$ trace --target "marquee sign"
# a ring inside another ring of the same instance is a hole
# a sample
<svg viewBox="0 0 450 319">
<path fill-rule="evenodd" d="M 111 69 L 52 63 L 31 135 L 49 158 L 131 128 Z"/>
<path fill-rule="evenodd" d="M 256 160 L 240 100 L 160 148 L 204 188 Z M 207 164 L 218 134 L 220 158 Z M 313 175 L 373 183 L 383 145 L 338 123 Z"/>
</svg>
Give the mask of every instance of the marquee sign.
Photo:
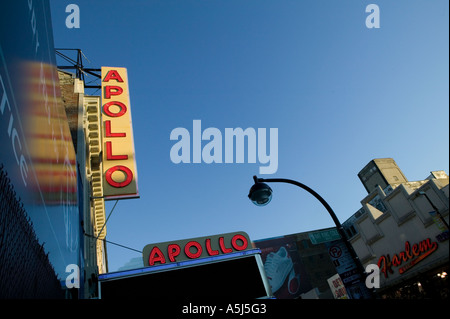
<svg viewBox="0 0 450 319">
<path fill-rule="evenodd" d="M 413 267 L 418 263 L 423 260 L 435 251 L 437 250 L 438 246 L 437 242 L 433 242 L 430 238 L 428 238 L 418 243 L 411 245 L 408 240 L 405 243 L 405 250 L 397 254 L 393 255 L 392 260 L 389 255 L 389 254 L 381 256 L 378 261 L 378 266 L 386 278 L 388 278 L 388 274 L 393 274 L 394 272 L 392 268 L 395 267 L 399 267 L 398 269 L 399 275 L 404 273 Z"/>
<path fill-rule="evenodd" d="M 103 191 L 105 199 L 115 199 L 134 198 L 139 197 L 137 185 L 137 175 L 134 146 L 130 108 L 129 90 L 128 86 L 127 69 L 118 67 L 101 67 L 102 85 L 102 117 L 103 153 L 102 157 L 103 173 Z"/>
<path fill-rule="evenodd" d="M 250 240 L 248 236 L 245 232 L 234 232 L 225 234 L 181 240 L 172 242 L 166 242 L 146 245 L 143 250 L 143 256 L 144 266 L 152 266 L 183 261 L 188 260 L 207 257 L 211 256 L 222 255 L 245 250 L 252 249 Z"/>
</svg>

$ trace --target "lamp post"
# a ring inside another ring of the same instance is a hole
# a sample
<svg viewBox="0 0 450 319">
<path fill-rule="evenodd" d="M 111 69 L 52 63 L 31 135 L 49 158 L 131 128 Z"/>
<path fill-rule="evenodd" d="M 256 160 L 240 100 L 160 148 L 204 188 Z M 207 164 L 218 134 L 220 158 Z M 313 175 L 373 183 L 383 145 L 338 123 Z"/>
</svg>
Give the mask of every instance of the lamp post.
<svg viewBox="0 0 450 319">
<path fill-rule="evenodd" d="M 330 206 L 319 194 L 309 187 L 299 182 L 293 180 L 281 178 L 273 178 L 265 179 L 256 177 L 258 176 L 253 176 L 255 184 L 250 189 L 248 196 L 253 203 L 258 206 L 266 206 L 271 200 L 273 191 L 266 183 L 273 182 L 286 183 L 295 185 L 307 191 L 320 201 L 320 202 L 326 209 L 336 225 L 337 230 L 343 241 L 355 264 L 357 270 L 363 281 L 365 281 L 366 273 L 364 268 L 346 235 L 342 225 L 334 212 Z M 374 296 L 369 288 L 368 290 L 372 299 Z"/>
</svg>

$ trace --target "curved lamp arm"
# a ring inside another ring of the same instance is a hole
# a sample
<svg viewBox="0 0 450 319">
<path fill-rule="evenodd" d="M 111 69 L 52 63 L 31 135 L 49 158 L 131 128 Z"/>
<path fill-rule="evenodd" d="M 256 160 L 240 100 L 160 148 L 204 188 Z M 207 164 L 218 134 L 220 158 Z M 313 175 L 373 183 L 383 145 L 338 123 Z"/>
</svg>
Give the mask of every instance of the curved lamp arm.
<svg viewBox="0 0 450 319">
<path fill-rule="evenodd" d="M 333 220 L 337 228 L 338 232 L 347 248 L 351 256 L 355 263 L 358 270 L 363 277 L 361 278 L 366 278 L 367 274 L 361 262 L 349 240 L 346 235 L 342 225 L 331 207 L 319 194 L 309 187 L 301 183 L 294 180 L 287 179 L 281 178 L 270 178 L 266 179 L 262 178 L 258 178 L 257 176 L 253 176 L 255 183 L 265 183 L 276 182 L 292 184 L 297 186 L 305 190 L 311 194 L 322 203 L 322 204 L 326 209 Z"/>
<path fill-rule="evenodd" d="M 255 183 L 260 182 L 274 182 L 287 183 L 295 185 L 307 191 L 311 194 L 317 199 L 319 200 L 329 213 L 338 229 L 343 228 L 335 213 L 334 212 L 331 207 L 319 194 L 309 187 L 301 183 L 294 180 L 287 179 L 281 178 L 271 178 L 267 179 L 261 178 L 254 176 L 253 178 L 255 182 Z M 344 240 L 347 237 L 343 237 Z"/>
</svg>

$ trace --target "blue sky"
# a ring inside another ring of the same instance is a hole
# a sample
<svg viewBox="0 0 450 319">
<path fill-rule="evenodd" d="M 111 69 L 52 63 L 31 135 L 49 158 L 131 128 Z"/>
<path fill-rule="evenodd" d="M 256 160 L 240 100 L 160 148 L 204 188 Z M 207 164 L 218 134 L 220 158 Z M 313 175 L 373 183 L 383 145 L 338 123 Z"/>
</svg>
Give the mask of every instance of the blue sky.
<svg viewBox="0 0 450 319">
<path fill-rule="evenodd" d="M 50 0 L 56 48 L 80 48 L 88 59 L 84 61 L 86 67 L 119 66 L 128 69 L 140 199 L 119 201 L 107 225 L 107 239 L 140 250 L 145 244 L 244 230 L 253 240 L 334 226 L 327 212 L 317 200 L 306 192 L 292 185 L 273 184 L 274 198 L 267 207 L 256 207 L 246 198 L 254 175 L 295 179 L 307 185 L 322 195 L 343 222 L 361 207 L 360 201 L 367 195 L 356 174 L 373 158 L 393 157 L 409 180 L 425 179 L 433 169 L 449 171 L 449 66 L 448 1 L 380 1 L 326 0 L 228 1 L 124 1 Z M 195 119 L 202 120 L 202 129 L 215 126 L 224 136 L 225 128 L 278 128 L 278 171 L 272 175 L 259 175 L 260 163 L 206 164 L 173 164 L 170 158 L 170 149 L 176 143 L 169 138 L 173 129 L 183 127 L 192 132 Z M 140 254 L 108 244 L 109 270 L 113 271 Z M 372 2 L 380 7 L 380 29 L 367 29 L 365 7 Z M 66 28 L 66 5 L 76 3 L 80 9 L 80 29 Z M 115 202 L 107 202 L 107 214 Z"/>
</svg>

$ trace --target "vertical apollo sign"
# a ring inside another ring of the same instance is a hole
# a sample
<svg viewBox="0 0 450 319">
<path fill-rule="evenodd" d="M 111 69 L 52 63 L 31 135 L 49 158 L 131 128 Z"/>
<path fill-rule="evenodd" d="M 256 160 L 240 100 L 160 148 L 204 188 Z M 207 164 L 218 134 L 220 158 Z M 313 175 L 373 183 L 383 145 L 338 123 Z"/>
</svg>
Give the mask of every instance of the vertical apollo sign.
<svg viewBox="0 0 450 319">
<path fill-rule="evenodd" d="M 103 153 L 102 157 L 103 173 L 103 191 L 105 199 L 116 199 L 135 198 L 139 197 L 137 183 L 137 174 L 134 147 L 128 83 L 127 72 L 127 68 L 113 67 L 101 67 L 102 85 L 102 115 Z"/>
</svg>

